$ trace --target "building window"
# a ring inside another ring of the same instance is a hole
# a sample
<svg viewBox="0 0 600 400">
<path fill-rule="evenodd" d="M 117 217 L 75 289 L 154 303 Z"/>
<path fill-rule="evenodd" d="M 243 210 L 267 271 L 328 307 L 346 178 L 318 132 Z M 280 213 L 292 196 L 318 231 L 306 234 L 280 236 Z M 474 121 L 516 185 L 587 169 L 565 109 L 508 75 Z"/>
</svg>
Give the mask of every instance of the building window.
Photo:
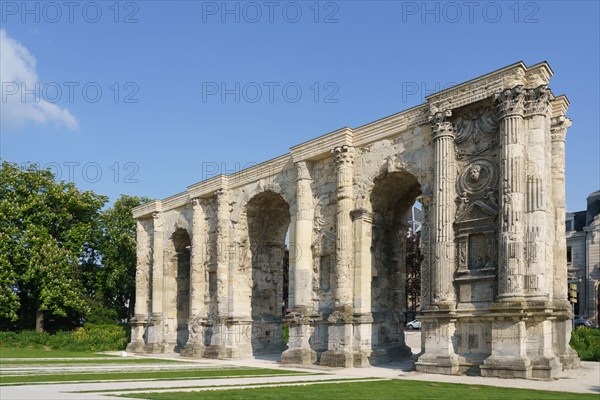
<svg viewBox="0 0 600 400">
<path fill-rule="evenodd" d="M 570 264 L 572 263 L 572 248 L 571 246 L 567 246 L 567 263 Z"/>
<path fill-rule="evenodd" d="M 570 218 L 565 221 L 566 232 L 569 232 L 573 230 L 573 220 L 574 219 Z"/>
</svg>

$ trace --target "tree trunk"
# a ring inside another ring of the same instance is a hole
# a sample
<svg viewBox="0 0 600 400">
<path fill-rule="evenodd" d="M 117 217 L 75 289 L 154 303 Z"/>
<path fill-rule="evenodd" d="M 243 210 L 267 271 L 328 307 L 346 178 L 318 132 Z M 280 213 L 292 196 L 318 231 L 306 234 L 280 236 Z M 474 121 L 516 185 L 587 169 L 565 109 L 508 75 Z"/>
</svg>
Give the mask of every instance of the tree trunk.
<svg viewBox="0 0 600 400">
<path fill-rule="evenodd" d="M 43 311 L 38 308 L 36 311 L 36 331 L 39 332 L 44 332 L 44 316 Z"/>
</svg>

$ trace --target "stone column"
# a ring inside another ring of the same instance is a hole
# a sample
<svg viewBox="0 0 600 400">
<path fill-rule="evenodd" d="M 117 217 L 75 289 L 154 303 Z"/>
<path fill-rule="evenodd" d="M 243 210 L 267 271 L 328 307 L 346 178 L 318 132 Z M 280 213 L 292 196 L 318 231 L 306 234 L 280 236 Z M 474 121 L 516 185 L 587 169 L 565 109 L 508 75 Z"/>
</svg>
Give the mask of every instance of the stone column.
<svg viewBox="0 0 600 400">
<path fill-rule="evenodd" d="M 498 278 L 498 294 L 493 310 L 497 315 L 492 323 L 492 347 L 491 354 L 480 367 L 482 376 L 489 376 L 507 378 L 532 378 L 532 362 L 527 354 L 527 326 L 522 312 L 525 305 L 524 291 L 526 224 L 524 213 L 526 202 L 525 172 L 526 154 L 525 145 L 528 140 L 523 124 L 525 92 L 522 86 L 505 90 L 496 96 L 500 126 L 501 154 L 500 193 L 500 220 Z"/>
<path fill-rule="evenodd" d="M 163 218 L 161 212 L 155 212 L 153 215 L 154 224 L 153 235 L 152 270 L 152 282 L 151 317 L 148 327 L 148 335 L 147 344 L 145 347 L 146 352 L 151 353 L 163 353 L 165 348 L 164 335 L 163 306 L 164 274 L 164 257 Z"/>
<path fill-rule="evenodd" d="M 336 285 L 334 310 L 328 319 L 329 324 L 328 335 L 328 350 L 322 354 L 321 365 L 344 367 L 353 366 L 352 342 L 353 336 L 353 281 L 353 240 L 352 223 L 350 213 L 353 208 L 354 147 L 345 145 L 332 150 L 336 162 L 337 178 L 337 197 L 338 205 L 336 227 Z"/>
<path fill-rule="evenodd" d="M 363 209 L 352 210 L 351 216 L 353 221 L 355 243 L 354 244 L 354 347 L 354 367 L 364 367 L 370 365 L 369 358 L 372 352 L 372 325 L 373 321 L 371 309 L 371 290 L 372 268 L 371 252 L 372 232 L 372 213 Z"/>
<path fill-rule="evenodd" d="M 245 233 L 235 227 L 239 226 L 239 220 L 234 220 L 235 216 L 242 214 L 233 208 L 238 207 L 228 195 L 228 212 L 225 224 L 229 227 L 228 253 L 227 264 L 228 268 L 227 301 L 227 307 L 225 331 L 226 340 L 225 345 L 227 358 L 242 358 L 252 356 L 252 344 L 254 337 L 251 304 L 252 290 L 246 279 L 241 277 L 243 271 L 240 265 L 245 256 L 242 252 L 246 250 L 242 245 Z M 272 252 L 272 248 L 267 245 L 263 251 Z M 252 274 L 252 268 L 249 273 Z M 283 259 L 282 255 L 279 260 Z"/>
<path fill-rule="evenodd" d="M 217 212 L 216 243 L 217 262 L 216 271 L 216 291 L 217 313 L 216 317 L 207 322 L 207 333 L 210 337 L 210 344 L 205 350 L 203 356 L 209 358 L 224 358 L 227 356 L 226 347 L 226 341 L 227 329 L 226 322 L 228 310 L 228 294 L 229 284 L 228 280 L 229 268 L 229 247 L 230 243 L 229 236 L 230 227 L 229 212 L 229 194 L 227 189 L 218 189 L 216 193 Z"/>
<path fill-rule="evenodd" d="M 524 289 L 523 284 L 523 243 L 525 238 L 523 230 L 524 188 L 525 176 L 524 172 L 525 164 L 524 145 L 527 141 L 523 133 L 523 122 L 525 91 L 521 85 L 511 89 L 505 90 L 497 96 L 501 143 L 500 203 L 500 242 L 499 261 L 498 294 L 497 301 L 518 301 L 523 300 Z"/>
<path fill-rule="evenodd" d="M 310 319 L 312 308 L 312 265 L 313 261 L 311 248 L 314 214 L 314 203 L 311 185 L 312 181 L 309 171 L 309 162 L 299 160 L 296 164 L 296 210 L 290 229 L 290 282 L 289 289 L 290 305 L 292 312 L 285 317 L 289 327 L 289 335 L 288 348 L 282 355 L 281 362 L 285 364 L 311 364 L 316 362 L 316 353 L 311 348 L 309 341 L 311 332 Z"/>
<path fill-rule="evenodd" d="M 421 316 L 422 324 L 422 341 L 424 350 L 415 364 L 418 371 L 431 373 L 456 374 L 459 368 L 459 361 L 454 349 L 453 336 L 456 329 L 456 319 L 454 311 L 456 307 L 456 297 L 453 284 L 455 265 L 455 251 L 453 222 L 455 217 L 456 180 L 454 139 L 455 135 L 449 118 L 453 113 L 449 110 L 441 112 L 432 107 L 430 119 L 434 146 L 434 174 L 433 195 L 431 200 L 424 198 L 424 207 L 429 214 L 429 202 L 431 202 L 431 217 L 427 219 L 432 222 L 432 229 L 428 231 L 429 240 L 425 240 L 424 247 L 431 243 L 432 249 L 429 258 L 429 271 L 425 271 L 422 282 L 426 285 L 430 282 L 430 293 L 425 293 Z"/>
<path fill-rule="evenodd" d="M 148 260 L 148 253 L 149 251 L 147 243 L 148 235 L 141 221 L 137 219 L 136 224 L 137 245 L 136 250 L 137 265 L 136 268 L 136 281 L 135 314 L 131 321 L 132 328 L 131 341 L 126 348 L 128 352 L 140 353 L 144 351 L 144 335 L 148 318 L 149 287 L 148 286 L 150 274 Z"/>
<path fill-rule="evenodd" d="M 526 176 L 526 187 L 525 216 L 526 224 L 525 259 L 526 267 L 524 275 L 524 285 L 525 297 L 531 300 L 551 301 L 552 297 L 553 268 L 551 255 L 553 243 L 552 239 L 554 231 L 552 226 L 551 199 L 550 147 L 549 122 L 551 93 L 547 86 L 543 85 L 535 89 L 527 90 L 525 111 L 527 131 L 527 143 L 526 150 L 527 162 L 525 170 Z"/>
<path fill-rule="evenodd" d="M 206 311 L 205 307 L 206 285 L 205 271 L 206 257 L 206 243 L 204 234 L 205 230 L 205 215 L 199 197 L 192 200 L 192 232 L 191 255 L 190 286 L 190 317 L 188 325 L 189 338 L 185 346 L 180 355 L 192 357 L 201 357 L 204 349 L 203 325 L 206 321 Z"/>
<path fill-rule="evenodd" d="M 552 198 L 555 209 L 554 223 L 553 264 L 554 271 L 553 288 L 553 303 L 559 315 L 554 324 L 554 340 L 556 352 L 563 367 L 567 369 L 578 368 L 580 363 L 577 353 L 572 349 L 569 343 L 572 330 L 572 322 L 571 317 L 572 309 L 568 299 L 568 281 L 566 257 L 566 236 L 564 223 L 566 214 L 565 187 L 565 146 L 567 130 L 572 124 L 571 120 L 563 116 L 551 119 L 552 189 Z"/>
<path fill-rule="evenodd" d="M 568 283 L 566 255 L 566 244 L 565 221 L 566 214 L 565 187 L 565 146 L 567 129 L 571 126 L 572 122 L 567 118 L 562 116 L 557 118 L 552 118 L 551 133 L 552 165 L 551 169 L 552 177 L 552 198 L 555 209 L 554 240 L 553 246 L 554 250 L 554 258 L 553 262 L 554 268 L 553 293 L 553 297 L 555 305 L 571 310 L 571 307 L 568 299 Z"/>
<path fill-rule="evenodd" d="M 432 292 L 432 305 L 442 309 L 455 309 L 456 298 L 453 283 L 453 276 L 455 268 L 455 252 L 453 223 L 455 218 L 456 178 L 456 163 L 454 141 L 454 131 L 449 118 L 452 114 L 450 110 L 443 112 L 434 111 L 431 118 L 434 148 L 434 191 L 433 195 L 434 237 L 434 250 L 432 260 L 431 278 Z"/>
</svg>

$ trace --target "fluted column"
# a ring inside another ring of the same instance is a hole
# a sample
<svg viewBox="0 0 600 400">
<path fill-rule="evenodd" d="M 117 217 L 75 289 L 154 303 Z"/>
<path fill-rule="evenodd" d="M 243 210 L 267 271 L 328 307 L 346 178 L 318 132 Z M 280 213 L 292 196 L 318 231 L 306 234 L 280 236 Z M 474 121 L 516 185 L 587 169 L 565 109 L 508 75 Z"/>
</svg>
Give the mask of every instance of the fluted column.
<svg viewBox="0 0 600 400">
<path fill-rule="evenodd" d="M 459 369 L 459 359 L 455 352 L 453 337 L 456 330 L 456 319 L 454 313 L 456 306 L 456 297 L 453 284 L 455 266 L 454 221 L 455 217 L 456 179 L 454 139 L 455 135 L 450 118 L 453 113 L 449 110 L 440 112 L 432 106 L 430 121 L 432 125 L 434 152 L 433 198 L 423 197 L 424 210 L 427 214 L 426 221 L 431 221 L 432 228 L 426 232 L 430 239 L 424 238 L 423 246 L 427 247 L 431 243 L 431 253 L 425 252 L 425 269 L 422 273 L 422 281 L 425 287 L 430 283 L 430 291 L 425 290 L 421 309 L 422 331 L 422 352 L 415 364 L 418 371 L 424 372 L 448 374 L 456 374 Z M 427 266 L 429 260 L 429 271 Z"/>
<path fill-rule="evenodd" d="M 216 253 L 217 257 L 216 274 L 216 316 L 207 323 L 207 334 L 210 338 L 210 345 L 204 350 L 204 357 L 211 358 L 222 358 L 226 357 L 226 348 L 227 328 L 225 323 L 228 311 L 229 267 L 229 247 L 230 243 L 229 236 L 229 227 L 230 223 L 229 216 L 229 193 L 227 189 L 220 189 L 216 191 L 216 205 L 217 209 L 216 224 Z"/>
<path fill-rule="evenodd" d="M 154 225 L 153 223 L 152 268 L 152 288 L 151 311 L 151 318 L 148 329 L 148 343 L 146 347 L 146 351 L 151 353 L 164 352 L 164 339 L 163 302 L 164 280 L 164 248 L 163 225 L 163 217 L 161 212 L 155 212 L 153 216 Z"/>
<path fill-rule="evenodd" d="M 290 280 L 289 289 L 291 313 L 285 317 L 289 327 L 289 335 L 288 348 L 282 355 L 281 362 L 285 364 L 313 364 L 316 360 L 316 352 L 312 350 L 309 342 L 311 331 L 310 320 L 312 296 L 312 265 L 313 261 L 311 248 L 314 213 L 314 203 L 311 185 L 312 181 L 309 169 L 309 162 L 299 160 L 296 164 L 296 209 L 292 219 L 290 230 Z"/>
<path fill-rule="evenodd" d="M 568 293 L 568 279 L 566 257 L 566 235 L 564 222 L 566 214 L 565 187 L 565 146 L 567 130 L 572 124 L 571 120 L 564 116 L 551 119 L 552 189 L 552 198 L 555 209 L 554 223 L 553 264 L 554 271 L 553 288 L 553 300 L 555 308 L 560 312 L 560 317 L 556 319 L 554 327 L 554 336 L 556 352 L 564 369 L 579 368 L 580 362 L 577 354 L 569 344 L 572 331 L 571 306 L 567 299 Z"/>
<path fill-rule="evenodd" d="M 127 351 L 132 352 L 142 352 L 144 345 L 144 335 L 148 318 L 149 286 L 148 288 L 150 272 L 148 261 L 148 250 L 147 240 L 148 236 L 141 221 L 136 219 L 136 260 L 136 272 L 135 285 L 136 289 L 135 306 L 135 314 L 131 322 L 132 327 L 131 340 L 127 347 Z"/>
<path fill-rule="evenodd" d="M 372 221 L 373 217 L 372 212 L 364 209 L 357 209 L 351 212 L 353 222 L 355 243 L 354 244 L 354 337 L 355 341 L 353 350 L 354 352 L 354 367 L 361 367 L 370 365 L 369 358 L 372 353 L 372 327 L 373 319 L 371 309 L 372 305 L 371 298 L 372 260 L 371 247 L 372 243 Z"/>
<path fill-rule="evenodd" d="M 455 135 L 449 118 L 452 114 L 450 110 L 443 112 L 437 112 L 433 111 L 431 118 L 434 147 L 434 191 L 433 195 L 434 247 L 431 272 L 432 300 L 433 305 L 454 308 L 456 299 L 453 283 L 453 277 L 455 266 L 454 228 L 456 188 L 455 190 L 456 173 L 454 139 Z"/>
<path fill-rule="evenodd" d="M 525 198 L 525 220 L 526 224 L 525 247 L 525 268 L 523 282 L 525 297 L 531 299 L 551 301 L 552 295 L 553 268 L 552 263 L 552 240 L 553 234 L 552 215 L 550 159 L 551 159 L 551 145 L 549 132 L 550 102 L 552 95 L 547 86 L 543 85 L 526 91 L 525 119 L 527 128 L 526 136 L 527 144 L 525 150 L 527 162 L 525 170 L 526 177 Z"/>
<path fill-rule="evenodd" d="M 497 102 L 500 127 L 501 153 L 500 188 L 500 219 L 498 281 L 498 296 L 494 309 L 500 314 L 492 321 L 492 336 L 491 353 L 480 367 L 482 376 L 510 378 L 531 378 L 533 374 L 533 365 L 528 355 L 527 322 L 521 317 L 525 301 L 524 275 L 527 267 L 525 254 L 527 237 L 526 233 L 527 221 L 525 213 L 527 200 L 531 200 L 533 205 L 534 199 L 527 199 L 526 174 L 527 153 L 525 147 L 528 142 L 528 137 L 523 120 L 525 108 L 525 91 L 521 85 L 511 89 L 507 89 L 494 97 Z M 534 245 L 528 249 L 533 253 Z"/>
<path fill-rule="evenodd" d="M 512 89 L 505 90 L 497 96 L 501 143 L 500 204 L 500 240 L 498 290 L 498 301 L 508 301 L 522 299 L 524 290 L 523 283 L 524 266 L 523 259 L 524 248 L 523 244 L 525 237 L 523 230 L 524 191 L 525 173 L 524 175 L 525 162 L 524 145 L 527 141 L 523 134 L 523 122 L 525 91 L 520 85 Z"/>
<path fill-rule="evenodd" d="M 333 152 L 336 162 L 337 178 L 337 199 L 338 203 L 336 233 L 336 264 L 337 268 L 336 305 L 338 310 L 346 310 L 348 306 L 352 306 L 352 301 L 353 287 L 352 282 L 353 248 L 352 222 L 350 212 L 352 211 L 354 202 L 353 193 L 354 157 L 354 148 L 350 146 L 342 146 L 334 149 Z"/>
<path fill-rule="evenodd" d="M 554 250 L 554 258 L 553 262 L 554 268 L 553 293 L 553 298 L 556 303 L 570 308 L 567 298 L 568 296 L 568 279 L 567 270 L 566 247 L 565 216 L 566 218 L 565 183 L 565 147 L 567 130 L 572 124 L 571 120 L 563 116 L 552 119 L 551 132 L 552 164 L 551 170 L 552 174 L 552 194 L 555 210 L 554 242 L 553 246 Z"/>
<path fill-rule="evenodd" d="M 311 186 L 312 180 L 309 173 L 308 162 L 301 161 L 296 164 L 296 172 L 297 176 L 296 185 L 296 196 L 295 241 L 294 246 L 295 250 L 294 259 L 290 261 L 290 266 L 293 271 L 294 284 L 293 293 L 293 307 L 299 311 L 306 312 L 312 300 L 312 252 L 311 248 L 314 214 L 314 207 L 313 196 Z"/>
<path fill-rule="evenodd" d="M 200 357 L 204 348 L 203 339 L 203 326 L 206 321 L 206 310 L 205 306 L 206 286 L 205 270 L 206 258 L 206 243 L 204 234 L 205 230 L 205 214 L 199 197 L 191 200 L 192 206 L 192 232 L 191 255 L 190 286 L 190 317 L 188 325 L 189 338 L 181 354 L 187 356 Z"/>
<path fill-rule="evenodd" d="M 334 312 L 329 316 L 328 350 L 322 354 L 321 365 L 348 367 L 353 365 L 352 344 L 353 334 L 352 330 L 353 312 L 353 241 L 352 222 L 350 213 L 353 208 L 354 147 L 346 145 L 334 148 L 332 152 L 336 161 L 337 183 L 337 209 L 336 232 L 336 282 Z"/>
</svg>

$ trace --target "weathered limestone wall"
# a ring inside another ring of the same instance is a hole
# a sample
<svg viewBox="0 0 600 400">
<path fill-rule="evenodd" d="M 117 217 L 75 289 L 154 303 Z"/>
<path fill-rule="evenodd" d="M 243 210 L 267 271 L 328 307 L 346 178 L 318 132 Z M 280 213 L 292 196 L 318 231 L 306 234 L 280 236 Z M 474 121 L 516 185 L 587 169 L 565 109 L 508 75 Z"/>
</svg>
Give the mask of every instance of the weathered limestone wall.
<svg viewBox="0 0 600 400">
<path fill-rule="evenodd" d="M 455 374 L 471 370 L 487 376 L 552 378 L 564 367 L 576 367 L 579 361 L 569 346 L 571 310 L 566 301 L 566 270 L 564 228 L 564 148 L 568 102 L 565 96 L 554 97 L 547 85 L 552 72 L 545 62 L 531 67 L 518 63 L 428 97 L 425 104 L 355 129 L 345 128 L 291 148 L 291 153 L 228 176 L 220 176 L 188 187 L 186 192 L 138 207 L 133 213 L 138 221 L 137 301 L 130 350 L 138 352 L 180 351 L 186 356 L 224 358 L 281 352 L 283 363 L 337 366 L 363 366 L 411 356 L 403 335 L 406 300 L 406 214 L 417 200 L 423 208 L 421 247 L 423 253 L 421 315 L 424 342 L 416 366 L 419 371 Z M 287 346 L 282 341 L 283 326 L 290 330 Z"/>
</svg>

